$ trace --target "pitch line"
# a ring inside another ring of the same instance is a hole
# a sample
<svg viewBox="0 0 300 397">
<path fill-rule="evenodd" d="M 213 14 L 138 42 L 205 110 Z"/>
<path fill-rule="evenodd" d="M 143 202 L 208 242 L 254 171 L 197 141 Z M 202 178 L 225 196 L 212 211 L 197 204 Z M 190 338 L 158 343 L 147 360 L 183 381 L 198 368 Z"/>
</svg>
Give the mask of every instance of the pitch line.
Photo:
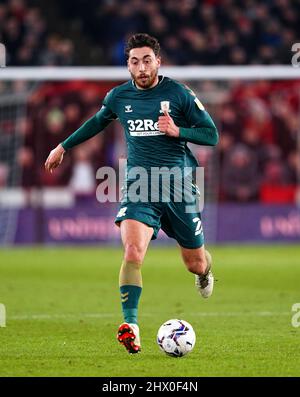
<svg viewBox="0 0 300 397">
<path fill-rule="evenodd" d="M 67 319 L 73 319 L 73 320 L 85 318 L 111 318 L 116 317 L 116 313 L 86 313 L 72 314 L 25 314 L 8 316 L 8 320 L 15 320 L 19 321 L 26 320 L 44 320 Z M 200 317 L 244 317 L 248 316 L 259 317 L 286 316 L 290 316 L 292 312 L 281 312 L 261 311 L 259 312 L 195 312 L 175 313 L 173 317 L 191 316 Z M 156 313 L 141 313 L 140 316 L 151 317 Z"/>
</svg>

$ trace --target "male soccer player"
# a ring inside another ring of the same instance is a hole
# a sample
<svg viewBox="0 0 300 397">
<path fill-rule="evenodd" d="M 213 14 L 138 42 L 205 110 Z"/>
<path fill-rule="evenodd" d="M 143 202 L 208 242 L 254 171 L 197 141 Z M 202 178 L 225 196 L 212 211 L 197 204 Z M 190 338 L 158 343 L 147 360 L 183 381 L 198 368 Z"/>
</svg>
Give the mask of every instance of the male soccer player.
<svg viewBox="0 0 300 397">
<path fill-rule="evenodd" d="M 139 33 L 129 38 L 125 50 L 127 64 L 132 80 L 116 87 L 107 94 L 99 111 L 63 142 L 50 152 L 45 164 L 46 169 L 52 172 L 61 162 L 66 151 L 92 137 L 102 130 L 113 120 L 118 119 L 124 128 L 128 151 L 126 191 L 136 180 L 129 172 L 135 167 L 141 167 L 150 174 L 151 170 L 164 167 L 164 170 L 174 168 L 197 167 L 197 162 L 187 146 L 187 142 L 213 146 L 218 143 L 218 132 L 211 118 L 193 92 L 185 86 L 169 78 L 157 75 L 161 63 L 159 42 L 147 34 Z M 142 289 L 142 281 L 141 268 L 150 240 L 155 239 L 160 228 L 164 230 L 168 236 L 176 239 L 180 248 L 183 260 L 188 270 L 195 274 L 196 288 L 205 299 L 212 294 L 214 279 L 211 270 L 211 257 L 204 247 L 204 239 L 200 213 L 196 208 L 194 212 L 186 211 L 186 201 L 174 199 L 175 188 L 172 189 L 172 200 L 155 200 L 148 199 L 139 201 L 131 200 L 130 194 L 124 195 L 115 221 L 120 227 L 121 237 L 124 249 L 124 255 L 120 271 L 119 282 L 124 322 L 118 329 L 117 338 L 125 347 L 129 353 L 138 353 L 141 349 L 139 330 L 137 318 L 138 304 Z M 159 195 L 164 186 L 158 186 Z"/>
</svg>

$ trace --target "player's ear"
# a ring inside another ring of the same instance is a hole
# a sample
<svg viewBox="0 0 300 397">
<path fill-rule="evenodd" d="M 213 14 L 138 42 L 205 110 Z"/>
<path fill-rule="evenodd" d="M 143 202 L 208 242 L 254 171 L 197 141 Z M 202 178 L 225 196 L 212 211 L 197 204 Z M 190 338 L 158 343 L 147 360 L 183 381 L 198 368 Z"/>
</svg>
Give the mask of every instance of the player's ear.
<svg viewBox="0 0 300 397">
<path fill-rule="evenodd" d="M 159 56 L 157 57 L 156 58 L 157 66 L 160 67 L 161 65 L 161 57 Z"/>
</svg>

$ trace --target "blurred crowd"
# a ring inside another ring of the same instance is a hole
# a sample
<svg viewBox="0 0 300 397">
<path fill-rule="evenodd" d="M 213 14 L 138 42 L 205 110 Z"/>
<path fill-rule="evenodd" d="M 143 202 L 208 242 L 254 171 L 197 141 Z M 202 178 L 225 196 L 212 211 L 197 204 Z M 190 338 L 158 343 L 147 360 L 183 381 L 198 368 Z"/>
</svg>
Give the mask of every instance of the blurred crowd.
<svg viewBox="0 0 300 397">
<path fill-rule="evenodd" d="M 268 203 L 291 203 L 296 201 L 297 189 L 300 183 L 300 134 L 299 129 L 300 107 L 300 81 L 274 81 L 236 82 L 205 82 L 193 87 L 205 104 L 216 123 L 220 132 L 220 142 L 213 151 L 208 148 L 192 145 L 201 165 L 205 167 L 205 174 L 218 188 L 218 196 L 221 201 L 253 202 L 258 200 Z M 7 109 L 0 102 L 0 186 L 13 185 L 13 172 L 19 169 L 23 188 L 68 186 L 78 197 L 91 195 L 95 197 L 95 190 L 97 186 L 96 171 L 100 166 L 111 166 L 117 169 L 119 158 L 126 157 L 126 150 L 122 129 L 118 122 L 114 122 L 102 133 L 70 151 L 59 169 L 51 174 L 45 172 L 43 165 L 50 151 L 74 131 L 86 120 L 98 111 L 105 93 L 117 83 L 65 82 L 63 83 L 46 83 L 32 89 L 32 93 L 26 101 L 28 111 L 23 114 L 7 104 Z M 24 82 L 18 81 L 9 87 L 8 91 L 14 90 L 20 98 L 21 92 L 29 89 Z"/>
<path fill-rule="evenodd" d="M 64 37 L 61 33 L 57 32 L 54 24 L 47 19 L 47 12 L 41 5 L 41 3 L 32 1 L 20 0 L 0 0 L 0 42 L 4 44 L 6 48 L 6 64 L 9 66 L 31 66 L 42 65 L 49 66 L 53 65 L 64 66 L 74 64 L 74 44 L 71 38 Z"/>
<path fill-rule="evenodd" d="M 146 32 L 157 37 L 161 44 L 164 63 L 174 65 L 234 65 L 257 64 L 291 64 L 291 48 L 299 36 L 300 16 L 300 0 L 183 0 L 179 1 L 169 0 L 89 0 L 88 3 L 81 0 L 63 1 L 43 0 L 42 4 L 32 0 L 0 0 L 0 41 L 6 45 L 8 54 L 8 64 L 24 66 L 33 65 L 124 65 L 123 44 L 129 35 L 136 32 Z"/>
<path fill-rule="evenodd" d="M 26 113 L 22 114 L 15 121 L 14 116 L 18 109 L 7 111 L 3 108 L 0 117 L 0 169 L 2 155 L 2 168 L 10 162 L 11 164 L 10 171 L 6 175 L 6 181 L 2 179 L 2 185 L 13 185 L 13 173 L 16 168 L 14 161 L 22 174 L 22 184 L 23 188 L 69 186 L 77 195 L 94 195 L 96 184 L 96 170 L 102 166 L 114 165 L 116 153 L 115 136 L 113 127 L 108 127 L 105 134 L 100 134 L 74 149 L 66 156 L 60 168 L 54 173 L 45 172 L 44 164 L 49 152 L 80 126 L 85 121 L 97 112 L 100 108 L 103 97 L 112 87 L 112 83 L 95 83 L 67 82 L 65 83 L 45 83 L 35 88 L 31 87 L 32 93 L 23 104 L 23 108 L 26 107 Z M 15 83 L 7 90 L 18 90 L 18 96 L 22 88 L 28 91 L 29 87 L 25 85 L 17 87 Z M 18 147 L 15 157 L 13 162 L 14 147 Z M 17 135 L 20 145 L 15 142 Z M 4 112 L 8 116 L 5 121 Z"/>
<path fill-rule="evenodd" d="M 7 51 L 7 64 L 13 66 L 56 65 L 124 65 L 123 47 L 129 35 L 138 31 L 147 32 L 158 38 L 162 47 L 163 63 L 168 65 L 234 65 L 257 64 L 291 64 L 291 46 L 299 38 L 300 15 L 300 0 L 182 0 L 178 2 L 171 0 L 89 0 L 88 5 L 83 0 L 63 1 L 43 0 L 43 4 L 34 0 L 0 0 L 0 42 L 5 44 Z M 247 202 L 259 200 L 263 202 L 295 202 L 297 186 L 300 182 L 300 144 L 299 129 L 300 107 L 300 82 L 286 82 L 255 81 L 257 82 L 201 83 L 193 88 L 206 105 L 218 125 L 221 138 L 212 163 L 210 151 L 195 148 L 201 164 L 216 170 L 220 200 Z M 22 170 L 22 185 L 26 188 L 45 186 L 70 186 L 77 195 L 94 194 L 96 186 L 95 173 L 101 165 L 116 166 L 119 158 L 126 155 L 123 138 L 118 123 L 113 123 L 105 134 L 101 134 L 71 151 L 58 171 L 52 174 L 44 173 L 43 164 L 50 150 L 70 134 L 99 109 L 104 95 L 115 83 L 87 83 L 81 82 L 47 83 L 37 86 L 21 81 L 6 83 L 0 81 L 0 178 L 0 187 L 17 184 L 15 166 Z M 13 93 L 17 94 L 21 109 L 26 105 L 26 114 L 5 99 Z M 27 97 L 22 104 L 22 94 Z"/>
<path fill-rule="evenodd" d="M 263 202 L 273 203 L 296 202 L 297 198 L 297 187 L 300 183 L 300 95 L 300 81 L 292 82 L 280 82 L 261 81 L 249 83 L 236 83 L 228 93 L 222 105 L 212 107 L 211 111 L 219 124 L 220 134 L 220 141 L 217 149 L 219 158 L 220 172 L 220 200 L 245 202 L 259 200 Z"/>
</svg>

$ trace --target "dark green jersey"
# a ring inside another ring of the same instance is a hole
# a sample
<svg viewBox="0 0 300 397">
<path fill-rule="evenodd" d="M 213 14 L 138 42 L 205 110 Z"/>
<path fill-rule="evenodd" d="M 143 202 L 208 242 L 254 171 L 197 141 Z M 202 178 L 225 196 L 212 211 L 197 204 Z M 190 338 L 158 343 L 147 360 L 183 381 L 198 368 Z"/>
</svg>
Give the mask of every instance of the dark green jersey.
<svg viewBox="0 0 300 397">
<path fill-rule="evenodd" d="M 218 140 L 218 132 L 211 118 L 195 95 L 188 87 L 169 78 L 160 76 L 159 82 L 155 87 L 144 90 L 138 89 L 133 81 L 129 81 L 112 89 L 105 97 L 102 107 L 97 114 L 90 119 L 61 144 L 68 149 L 90 138 L 106 127 L 113 120 L 118 119 L 124 128 L 128 151 L 128 167 L 138 166 L 147 169 L 151 167 L 173 167 L 196 166 L 196 161 L 187 146 L 187 141 L 205 145 L 215 145 Z M 179 138 L 169 137 L 158 130 L 158 117 L 163 114 L 161 102 L 167 102 L 169 113 L 180 130 Z"/>
<path fill-rule="evenodd" d="M 152 88 L 144 90 L 138 89 L 132 80 L 111 90 L 104 99 L 103 106 L 106 112 L 107 117 L 112 118 L 117 118 L 124 128 L 128 151 L 128 166 L 139 166 L 148 169 L 151 167 L 172 167 L 177 166 L 182 167 L 196 162 L 187 147 L 187 141 L 183 138 L 174 138 L 166 135 L 158 130 L 158 118 L 163 114 L 161 102 L 166 102 L 169 109 L 169 113 L 177 126 L 189 128 L 194 127 L 213 124 L 212 120 L 192 91 L 183 85 L 169 78 L 164 77 L 160 77 L 159 84 Z"/>
<path fill-rule="evenodd" d="M 118 119 L 124 128 L 128 150 L 127 173 L 124 185 L 121 206 L 116 218 L 117 225 L 125 219 L 134 219 L 153 228 L 153 240 L 161 227 L 171 237 L 175 238 L 180 246 L 191 249 L 198 248 L 203 245 L 204 239 L 198 203 L 199 194 L 193 180 L 193 169 L 198 164 L 187 146 L 187 141 L 203 145 L 216 145 L 218 138 L 218 132 L 212 120 L 192 91 L 187 87 L 169 78 L 160 77 L 159 82 L 155 87 L 144 90 L 138 89 L 132 80 L 126 83 L 116 87 L 109 92 L 105 98 L 101 109 L 61 144 L 66 150 L 92 137 L 102 130 L 113 120 Z M 170 137 L 158 130 L 158 117 L 163 114 L 162 108 L 166 105 L 168 112 L 179 129 L 179 137 Z"/>
</svg>

